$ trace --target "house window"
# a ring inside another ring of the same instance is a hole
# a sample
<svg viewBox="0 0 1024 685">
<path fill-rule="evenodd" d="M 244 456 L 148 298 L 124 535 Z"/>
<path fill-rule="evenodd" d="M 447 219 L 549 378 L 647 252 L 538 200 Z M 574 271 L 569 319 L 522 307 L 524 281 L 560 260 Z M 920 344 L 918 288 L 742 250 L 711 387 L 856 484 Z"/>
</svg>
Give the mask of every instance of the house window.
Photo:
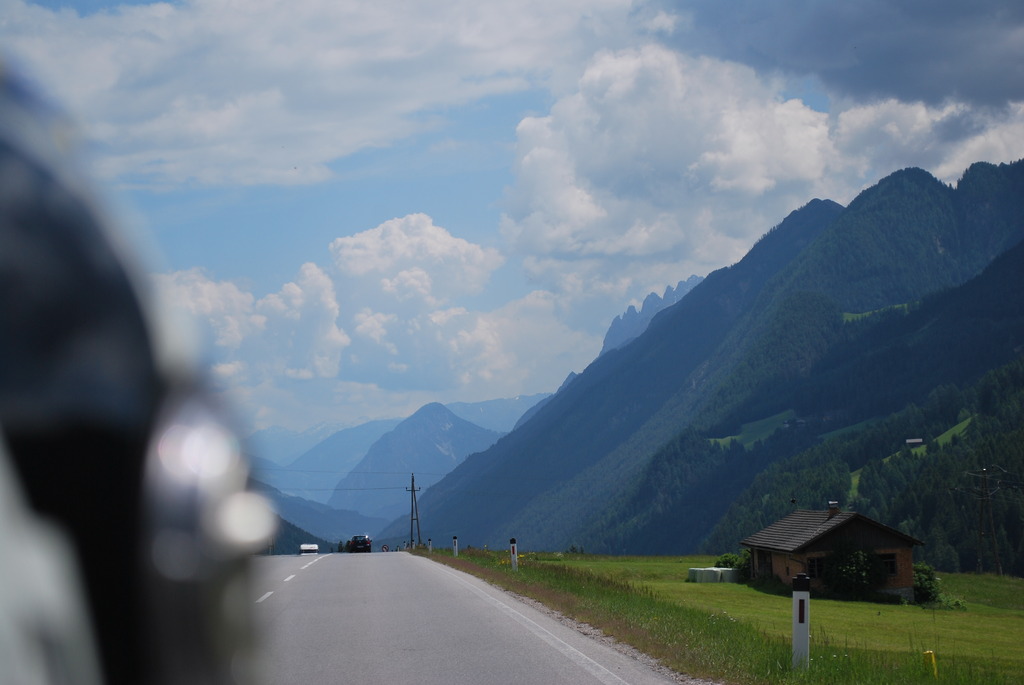
<svg viewBox="0 0 1024 685">
<path fill-rule="evenodd" d="M 772 565 L 772 557 L 771 553 L 765 550 L 757 550 L 757 566 L 758 574 L 762 577 L 769 577 L 773 574 Z"/>
<path fill-rule="evenodd" d="M 825 560 L 824 557 L 812 557 L 807 560 L 807 575 L 811 578 L 821 578 L 823 573 Z"/>
<path fill-rule="evenodd" d="M 881 554 L 879 557 L 884 565 L 889 576 L 897 576 L 897 562 L 895 554 Z"/>
</svg>

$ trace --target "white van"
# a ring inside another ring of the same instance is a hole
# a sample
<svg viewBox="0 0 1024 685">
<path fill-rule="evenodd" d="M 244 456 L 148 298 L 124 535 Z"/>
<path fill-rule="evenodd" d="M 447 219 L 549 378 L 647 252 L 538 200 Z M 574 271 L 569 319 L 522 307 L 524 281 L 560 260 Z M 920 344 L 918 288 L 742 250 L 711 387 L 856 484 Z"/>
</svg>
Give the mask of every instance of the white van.
<svg viewBox="0 0 1024 685">
<path fill-rule="evenodd" d="M 319 554 L 319 548 L 318 544 L 300 544 L 300 555 L 313 554 Z"/>
</svg>

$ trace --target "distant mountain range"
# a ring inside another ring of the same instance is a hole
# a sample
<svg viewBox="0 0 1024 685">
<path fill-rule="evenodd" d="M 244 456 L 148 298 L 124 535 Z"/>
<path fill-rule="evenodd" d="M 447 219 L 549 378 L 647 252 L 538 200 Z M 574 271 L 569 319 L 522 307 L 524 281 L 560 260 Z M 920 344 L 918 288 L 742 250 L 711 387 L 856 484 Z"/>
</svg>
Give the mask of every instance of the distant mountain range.
<svg viewBox="0 0 1024 685">
<path fill-rule="evenodd" d="M 263 481 L 291 495 L 301 497 L 316 502 L 326 503 L 338 481 L 359 462 L 374 443 L 401 423 L 401 419 L 387 419 L 368 422 L 354 427 L 338 430 L 323 437 L 289 462 L 281 463 L 264 459 L 256 459 L 257 472 Z M 297 435 L 298 440 L 304 435 Z"/>
<path fill-rule="evenodd" d="M 300 432 L 276 426 L 266 428 L 255 432 L 246 439 L 247 447 L 251 452 L 267 462 L 278 464 L 289 464 L 309 449 L 343 428 L 342 426 L 322 423 Z"/>
<path fill-rule="evenodd" d="M 339 481 L 344 477 L 363 459 L 374 444 L 401 424 L 406 419 L 394 418 L 370 421 L 356 426 L 343 428 L 322 424 L 303 432 L 296 432 L 281 428 L 264 429 L 252 435 L 247 442 L 260 480 L 288 494 L 327 504 Z M 522 414 L 548 395 L 536 394 L 471 403 L 453 403 L 447 407 L 455 415 L 478 426 L 500 433 L 509 432 Z"/>
<path fill-rule="evenodd" d="M 485 424 L 510 429 L 521 414 L 548 395 L 541 394 L 475 403 L 455 403 L 451 409 L 439 404 L 428 404 L 406 419 L 380 420 L 334 431 L 324 431 L 319 427 L 310 433 L 291 433 L 281 430 L 264 432 L 258 443 L 289 451 L 288 435 L 299 444 L 306 444 L 311 433 L 320 439 L 291 462 L 283 464 L 259 455 L 252 455 L 255 481 L 272 499 L 281 518 L 293 525 L 282 529 L 282 534 L 345 539 L 356 533 L 375 533 L 400 512 L 408 510 L 410 501 L 408 489 L 413 474 L 417 474 L 417 489 L 421 490 L 435 482 L 457 465 L 470 453 L 486 449 L 504 434 L 467 421 L 458 414 L 470 416 Z M 287 541 L 281 549 L 291 549 L 291 543 Z"/>
<path fill-rule="evenodd" d="M 257 481 L 271 496 L 287 525 L 281 528 L 289 537 L 281 549 L 291 549 L 294 537 L 347 537 L 349 530 L 374 534 L 389 520 L 411 506 L 406 484 L 418 473 L 417 490 L 427 488 L 460 463 L 469 453 L 484 450 L 550 399 L 550 394 L 534 394 L 472 403 L 430 404 L 405 419 L 384 419 L 344 428 L 322 423 L 302 433 L 274 427 L 256 432 L 249 440 Z M 637 336 L 647 325 L 654 314 L 677 300 L 702 279 L 694 276 L 675 287 L 668 286 L 663 297 L 651 292 L 639 313 L 632 307 L 614 320 L 605 340 Z M 576 375 L 571 373 L 566 384 Z"/>
<path fill-rule="evenodd" d="M 302 532 L 310 533 L 313 537 L 334 542 L 335 547 L 339 541 L 345 540 L 355 534 L 360 534 L 379 530 L 387 521 L 365 516 L 357 512 L 341 510 L 286 494 L 257 480 L 253 485 L 253 489 L 266 495 L 273 505 L 279 517 L 295 526 Z M 287 544 L 276 544 L 279 552 L 293 553 L 297 551 L 290 538 Z M 279 532 L 294 535 L 295 531 L 287 528 Z M 312 539 L 304 542 L 318 542 Z"/>
<path fill-rule="evenodd" d="M 412 477 L 416 475 L 416 488 L 425 488 L 435 483 L 457 466 L 470 454 L 482 451 L 494 444 L 502 434 L 463 420 L 438 402 L 424 406 L 374 443 L 362 459 L 337 485 L 328 502 L 331 507 L 359 511 L 371 516 L 390 519 L 411 508 Z"/>
<path fill-rule="evenodd" d="M 265 553 L 270 554 L 299 554 L 300 545 L 307 544 L 319 544 L 320 552 L 337 551 L 339 540 L 327 540 L 314 535 L 304 530 L 284 519 L 280 519 L 278 529 L 274 539 L 266 548 Z"/>
<path fill-rule="evenodd" d="M 350 427 L 340 428 L 336 425 L 320 424 L 300 433 L 275 426 L 258 431 L 247 440 L 259 480 L 285 494 L 314 502 L 353 505 L 365 512 L 379 511 L 374 503 L 378 497 L 367 495 L 335 495 L 340 483 L 351 471 L 380 471 L 384 466 L 372 463 L 385 461 L 380 455 L 390 449 L 387 445 L 402 440 L 388 435 L 411 417 L 376 420 Z M 551 394 L 544 393 L 470 403 L 460 402 L 444 405 L 450 413 L 474 426 L 461 425 L 460 429 L 474 432 L 477 427 L 493 432 L 487 445 L 478 445 L 472 438 L 466 443 L 481 450 L 531 416 L 550 398 Z M 674 287 L 668 285 L 663 296 L 651 292 L 645 299 L 640 313 L 631 305 L 625 313 L 614 319 L 605 338 L 605 347 L 620 345 L 641 333 L 656 313 L 677 301 L 702 279 L 695 275 Z M 422 482 L 436 482 L 436 470 L 441 467 L 428 457 L 423 463 L 429 466 L 418 471 L 433 474 Z M 369 492 L 368 478 L 362 478 L 364 483 L 348 482 L 348 492 Z M 434 412 L 431 417 L 445 423 L 451 422 Z M 456 465 L 461 458 L 442 471 L 441 476 Z M 414 422 L 422 422 L 427 415 L 418 415 Z M 562 387 L 577 375 L 571 372 Z M 370 454 L 370 462 L 356 468 Z M 408 463 L 419 466 L 417 458 L 411 458 Z M 398 432 L 412 433 L 408 425 Z M 420 426 L 416 430 L 423 432 L 428 428 Z"/>
<path fill-rule="evenodd" d="M 468 545 L 500 545 L 517 536 L 524 549 L 564 549 L 570 546 L 609 553 L 683 553 L 737 542 L 765 522 L 750 513 L 783 514 L 794 499 L 811 508 L 836 498 L 890 517 L 883 521 L 927 542 L 922 553 L 939 555 L 946 565 L 965 564 L 975 552 L 969 523 L 954 526 L 953 515 L 977 520 L 977 511 L 950 503 L 943 528 L 959 532 L 953 541 L 927 521 L 955 483 L 926 480 L 930 458 L 960 478 L 983 457 L 949 456 L 962 444 L 1001 444 L 1008 427 L 1024 423 L 1015 388 L 1024 374 L 1013 371 L 1024 349 L 1024 262 L 1024 161 L 1007 165 L 973 164 L 953 187 L 916 168 L 896 172 L 862 193 L 846 208 L 828 200 L 813 200 L 766 233 L 739 263 L 712 273 L 676 303 L 661 310 L 636 339 L 606 352 L 489 449 L 471 456 L 419 498 L 421 523 L 435 540 L 455 534 Z M 995 532 L 1003 561 L 1024 574 L 1024 510 L 1010 502 L 998 510 Z M 905 443 L 892 436 L 905 431 L 934 439 L 924 453 L 896 460 Z M 1019 450 L 997 456 L 1003 469 L 1024 471 L 1024 458 Z M 388 526 L 378 537 L 401 536 L 402 519 Z M 881 439 L 884 426 L 898 426 Z"/>
<path fill-rule="evenodd" d="M 602 349 L 600 354 L 604 354 L 610 350 L 620 347 L 633 340 L 644 332 L 656 314 L 679 301 L 685 295 L 704 279 L 700 276 L 692 275 L 687 280 L 679 282 L 675 288 L 668 286 L 662 296 L 652 292 L 644 300 L 639 311 L 631 304 L 622 315 L 617 316 L 612 322 L 605 336 Z"/>
<path fill-rule="evenodd" d="M 450 411 L 457 416 L 480 427 L 503 434 L 511 431 L 524 413 L 528 411 L 539 402 L 548 397 L 550 393 L 541 393 L 472 403 L 457 402 L 443 405 Z"/>
</svg>

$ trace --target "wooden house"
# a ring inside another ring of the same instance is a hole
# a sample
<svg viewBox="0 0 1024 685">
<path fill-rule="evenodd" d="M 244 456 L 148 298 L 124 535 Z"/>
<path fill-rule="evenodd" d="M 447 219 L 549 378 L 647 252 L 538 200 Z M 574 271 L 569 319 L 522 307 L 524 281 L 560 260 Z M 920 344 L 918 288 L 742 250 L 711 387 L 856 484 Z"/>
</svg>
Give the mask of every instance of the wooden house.
<svg viewBox="0 0 1024 685">
<path fill-rule="evenodd" d="M 751 572 L 754 577 L 777 577 L 788 585 L 797 573 L 806 573 L 810 578 L 812 587 L 823 588 L 822 578 L 827 556 L 840 545 L 869 550 L 880 557 L 887 568 L 888 576 L 880 591 L 901 595 L 909 601 L 913 601 L 913 546 L 924 544 L 919 540 L 858 513 L 840 511 L 837 502 L 830 502 L 828 510 L 797 510 L 740 542 L 751 551 Z"/>
</svg>

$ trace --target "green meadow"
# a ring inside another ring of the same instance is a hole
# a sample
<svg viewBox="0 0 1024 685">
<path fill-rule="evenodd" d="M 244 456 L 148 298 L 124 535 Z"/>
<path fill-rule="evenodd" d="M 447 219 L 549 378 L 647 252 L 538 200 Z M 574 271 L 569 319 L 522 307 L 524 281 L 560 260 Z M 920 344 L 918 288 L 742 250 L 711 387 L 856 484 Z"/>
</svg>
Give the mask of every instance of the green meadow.
<svg viewBox="0 0 1024 685">
<path fill-rule="evenodd" d="M 604 632 L 659 659 L 663 664 L 680 672 L 728 683 L 937 683 L 1024 683 L 1024 579 L 968 574 L 939 574 L 942 592 L 957 599 L 958 609 L 829 600 L 811 597 L 811 663 L 807 669 L 791 669 L 791 597 L 740 584 L 687 582 L 688 568 L 714 565 L 714 557 L 626 557 L 541 553 L 519 555 L 519 571 L 511 571 L 507 552 L 466 550 L 456 559 L 439 549 L 430 558 L 458 567 L 517 593 L 532 597 L 563 613 L 601 628 Z"/>
</svg>

